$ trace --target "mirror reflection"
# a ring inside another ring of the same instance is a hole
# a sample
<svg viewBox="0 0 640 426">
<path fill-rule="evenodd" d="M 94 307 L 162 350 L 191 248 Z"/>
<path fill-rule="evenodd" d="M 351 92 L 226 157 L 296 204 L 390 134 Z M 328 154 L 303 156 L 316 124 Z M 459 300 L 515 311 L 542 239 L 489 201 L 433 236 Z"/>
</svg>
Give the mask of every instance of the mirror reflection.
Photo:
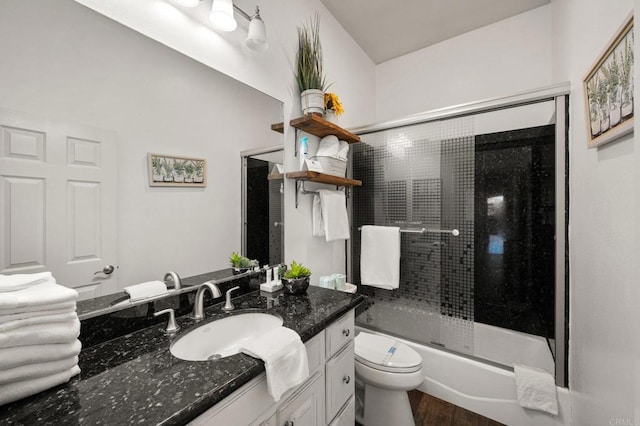
<svg viewBox="0 0 640 426">
<path fill-rule="evenodd" d="M 242 167 L 237 160 L 241 151 L 282 144 L 282 135 L 270 130 L 271 123 L 282 121 L 282 103 L 74 2 L 22 2 L 3 29 L 12 38 L 0 38 L 4 66 L 0 66 L 0 227 L 0 274 L 52 272 L 59 283 L 78 289 L 83 300 L 123 291 L 124 287 L 152 280 L 161 280 L 170 269 L 184 278 L 229 268 L 228 258 L 232 251 L 241 251 Z M 149 154 L 206 159 L 206 187 L 153 187 L 149 184 Z"/>
<path fill-rule="evenodd" d="M 282 145 L 262 150 L 242 153 L 243 165 L 243 186 L 244 190 L 243 203 L 243 217 L 244 221 L 243 234 L 243 253 L 250 259 L 258 260 L 261 265 L 268 264 L 272 266 L 284 262 L 284 211 L 283 207 L 284 199 L 283 163 L 284 153 Z"/>
</svg>

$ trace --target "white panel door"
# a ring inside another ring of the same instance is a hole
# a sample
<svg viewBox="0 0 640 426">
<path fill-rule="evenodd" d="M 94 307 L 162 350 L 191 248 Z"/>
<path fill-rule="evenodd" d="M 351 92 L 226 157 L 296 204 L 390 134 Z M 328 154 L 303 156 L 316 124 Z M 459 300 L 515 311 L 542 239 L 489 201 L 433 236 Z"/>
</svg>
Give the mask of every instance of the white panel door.
<svg viewBox="0 0 640 426">
<path fill-rule="evenodd" d="M 77 289 L 82 300 L 118 291 L 117 278 L 117 166 L 115 138 L 112 133 L 65 122 L 56 122 L 0 108 L 0 274 L 33 273 L 51 270 L 59 283 Z M 109 274 L 101 272 L 109 264 L 116 268 Z"/>
</svg>

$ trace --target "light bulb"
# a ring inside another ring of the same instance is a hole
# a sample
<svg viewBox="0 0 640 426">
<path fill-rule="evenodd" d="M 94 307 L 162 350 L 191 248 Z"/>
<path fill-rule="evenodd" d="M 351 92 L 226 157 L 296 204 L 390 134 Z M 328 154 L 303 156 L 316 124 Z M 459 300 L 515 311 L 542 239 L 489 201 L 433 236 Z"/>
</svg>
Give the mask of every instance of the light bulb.
<svg viewBox="0 0 640 426">
<path fill-rule="evenodd" d="M 233 6 L 232 0 L 213 0 L 212 9 L 209 18 L 213 26 L 217 29 L 227 32 L 234 31 L 237 27 L 237 23 L 234 17 Z"/>
</svg>

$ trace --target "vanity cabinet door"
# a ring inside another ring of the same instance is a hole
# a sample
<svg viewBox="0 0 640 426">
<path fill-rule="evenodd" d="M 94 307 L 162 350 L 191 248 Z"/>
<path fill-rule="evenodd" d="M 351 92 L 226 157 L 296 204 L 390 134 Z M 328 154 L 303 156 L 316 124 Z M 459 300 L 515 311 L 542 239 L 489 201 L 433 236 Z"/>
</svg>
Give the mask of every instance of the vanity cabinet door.
<svg viewBox="0 0 640 426">
<path fill-rule="evenodd" d="M 278 411 L 278 426 L 315 426 L 324 424 L 324 394 L 323 377 L 322 373 L 318 373 L 301 392 L 289 399 Z"/>
<path fill-rule="evenodd" d="M 354 343 L 350 342 L 339 354 L 327 362 L 326 367 L 326 410 L 327 420 L 331 421 L 354 393 L 355 378 L 354 353 Z"/>
<path fill-rule="evenodd" d="M 328 359 L 338 352 L 340 349 L 354 338 L 354 310 L 351 310 L 326 329 L 326 357 Z"/>
</svg>

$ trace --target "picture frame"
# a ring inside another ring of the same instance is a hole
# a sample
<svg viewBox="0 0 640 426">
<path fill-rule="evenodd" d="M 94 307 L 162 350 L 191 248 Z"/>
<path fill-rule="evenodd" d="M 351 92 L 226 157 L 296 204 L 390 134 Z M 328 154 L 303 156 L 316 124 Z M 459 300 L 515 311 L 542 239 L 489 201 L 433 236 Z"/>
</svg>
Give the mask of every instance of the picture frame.
<svg viewBox="0 0 640 426">
<path fill-rule="evenodd" d="M 633 80 L 634 64 L 633 57 L 634 35 L 633 11 L 625 20 L 624 24 L 617 30 L 614 36 L 583 79 L 588 147 L 592 148 L 599 147 L 634 131 Z"/>
<path fill-rule="evenodd" d="M 185 157 L 173 155 L 168 155 L 148 153 L 148 168 L 149 186 L 154 187 L 206 187 L 206 183 L 207 170 L 206 159 L 200 158 Z"/>
</svg>

